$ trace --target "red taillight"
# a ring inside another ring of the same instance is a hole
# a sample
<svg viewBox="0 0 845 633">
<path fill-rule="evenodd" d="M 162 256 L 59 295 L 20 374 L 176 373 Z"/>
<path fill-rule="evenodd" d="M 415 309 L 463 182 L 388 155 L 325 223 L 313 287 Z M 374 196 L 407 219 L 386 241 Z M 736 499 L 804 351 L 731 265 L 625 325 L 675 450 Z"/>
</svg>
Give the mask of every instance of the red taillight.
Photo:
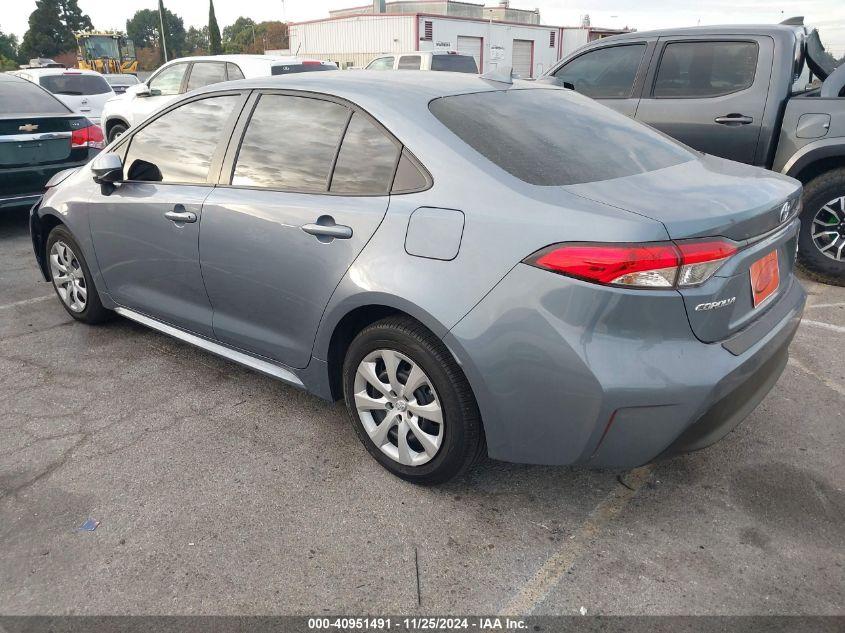
<svg viewBox="0 0 845 633">
<path fill-rule="evenodd" d="M 99 126 L 89 123 L 88 126 L 78 129 L 72 131 L 71 142 L 72 148 L 90 148 L 101 149 L 105 146 L 103 132 Z"/>
<path fill-rule="evenodd" d="M 302 65 L 320 65 L 323 63 L 320 61 L 304 60 L 303 62 L 302 60 Z"/>
<path fill-rule="evenodd" d="M 553 272 L 600 284 L 644 288 L 672 288 L 699 285 L 711 277 L 727 258 L 737 252 L 737 247 L 727 240 L 713 239 L 696 241 L 629 244 L 571 243 L 550 246 L 529 257 L 525 262 Z"/>
</svg>

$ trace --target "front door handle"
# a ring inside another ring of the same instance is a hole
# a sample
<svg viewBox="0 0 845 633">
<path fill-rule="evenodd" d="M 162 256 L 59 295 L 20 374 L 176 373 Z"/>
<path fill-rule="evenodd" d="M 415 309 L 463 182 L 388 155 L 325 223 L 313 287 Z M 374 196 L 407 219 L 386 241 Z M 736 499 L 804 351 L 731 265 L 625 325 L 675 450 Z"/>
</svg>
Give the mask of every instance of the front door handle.
<svg viewBox="0 0 845 633">
<path fill-rule="evenodd" d="M 316 237 L 320 242 L 329 242 L 334 239 L 350 239 L 353 235 L 353 231 L 351 227 L 343 225 L 339 225 L 335 223 L 334 218 L 325 215 L 318 218 L 317 223 L 306 224 L 301 227 L 303 231 Z"/>
<path fill-rule="evenodd" d="M 753 118 L 751 117 L 739 114 L 729 114 L 724 116 L 720 116 L 714 119 L 715 123 L 726 125 L 745 125 L 753 123 Z"/>
<path fill-rule="evenodd" d="M 164 214 L 164 217 L 176 223 L 193 223 L 197 221 L 197 215 L 192 212 L 186 211 L 184 206 L 180 204 L 177 204 L 172 211 L 169 211 Z"/>
</svg>

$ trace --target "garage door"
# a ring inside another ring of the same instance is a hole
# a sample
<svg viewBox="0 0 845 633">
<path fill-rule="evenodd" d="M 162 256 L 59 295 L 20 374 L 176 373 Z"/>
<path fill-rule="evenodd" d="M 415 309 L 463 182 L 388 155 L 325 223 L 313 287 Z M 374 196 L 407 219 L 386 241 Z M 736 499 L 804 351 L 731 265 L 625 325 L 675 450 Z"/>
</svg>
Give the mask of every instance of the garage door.
<svg viewBox="0 0 845 633">
<path fill-rule="evenodd" d="M 532 77 L 533 55 L 533 48 L 534 42 L 529 40 L 513 40 L 512 65 L 514 74 L 524 78 Z"/>
<path fill-rule="evenodd" d="M 463 54 L 472 55 L 476 62 L 479 72 L 483 72 L 482 65 L 482 45 L 483 39 L 479 37 L 459 36 L 457 38 L 457 48 L 458 52 Z"/>
</svg>

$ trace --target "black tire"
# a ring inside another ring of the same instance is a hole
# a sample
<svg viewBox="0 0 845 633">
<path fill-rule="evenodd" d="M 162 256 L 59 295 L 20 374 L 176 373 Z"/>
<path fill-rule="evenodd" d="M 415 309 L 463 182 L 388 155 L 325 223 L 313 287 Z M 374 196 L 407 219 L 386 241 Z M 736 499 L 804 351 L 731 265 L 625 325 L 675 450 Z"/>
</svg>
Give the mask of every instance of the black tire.
<svg viewBox="0 0 845 633">
<path fill-rule="evenodd" d="M 51 282 L 61 304 L 71 317 L 78 321 L 88 324 L 98 324 L 108 320 L 114 315 L 111 311 L 103 307 L 89 268 L 82 254 L 82 250 L 71 234 L 65 227 L 60 225 L 53 228 L 49 235 L 45 249 L 45 259 L 50 267 L 50 254 L 54 244 L 59 241 L 65 243 L 73 252 L 74 258 L 82 272 L 87 293 L 84 309 L 78 312 L 70 309 L 61 296 L 51 273 Z"/>
<path fill-rule="evenodd" d="M 838 261 L 822 252 L 813 239 L 812 235 L 817 232 L 814 228 L 814 219 L 821 208 L 830 201 L 845 195 L 845 167 L 825 172 L 812 180 L 804 187 L 803 208 L 801 219 L 801 231 L 799 239 L 798 260 L 802 267 L 809 271 L 814 278 L 829 284 L 841 286 L 845 285 L 845 261 Z M 839 239 L 845 239 L 845 217 L 841 217 L 843 224 L 838 227 L 842 235 Z"/>
<path fill-rule="evenodd" d="M 342 375 L 345 403 L 356 433 L 369 452 L 379 463 L 396 476 L 416 484 L 433 485 L 445 482 L 464 472 L 486 453 L 482 426 L 478 407 L 468 381 L 450 353 L 439 339 L 419 322 L 407 317 L 388 317 L 367 327 L 356 336 L 349 347 L 344 361 Z M 354 381 L 359 364 L 369 353 L 380 349 L 391 349 L 399 352 L 415 362 L 429 378 L 439 398 L 443 414 L 443 439 L 439 450 L 429 462 L 416 466 L 406 466 L 394 460 L 379 449 L 366 432 L 356 409 L 354 398 Z"/>
<path fill-rule="evenodd" d="M 111 143 L 121 135 L 127 131 L 127 126 L 121 123 L 114 123 L 109 129 L 107 142 Z"/>
</svg>

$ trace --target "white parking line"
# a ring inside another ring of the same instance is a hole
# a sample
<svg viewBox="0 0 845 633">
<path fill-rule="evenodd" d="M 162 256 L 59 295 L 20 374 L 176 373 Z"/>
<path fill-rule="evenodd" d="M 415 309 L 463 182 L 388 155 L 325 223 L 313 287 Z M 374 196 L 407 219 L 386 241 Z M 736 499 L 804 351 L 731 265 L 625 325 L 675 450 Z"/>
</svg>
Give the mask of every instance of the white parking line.
<svg viewBox="0 0 845 633">
<path fill-rule="evenodd" d="M 801 323 L 816 327 L 822 328 L 841 333 L 845 333 L 845 327 L 827 323 L 812 320 L 802 319 Z"/>
<path fill-rule="evenodd" d="M 591 513 L 578 531 L 567 539 L 562 546 L 547 560 L 501 612 L 504 615 L 528 615 L 559 582 L 596 537 L 601 533 L 602 529 L 614 519 L 650 478 L 653 466 L 649 465 L 631 471 L 625 485 L 618 485 Z"/>
<path fill-rule="evenodd" d="M 49 300 L 55 298 L 54 294 L 33 298 L 12 303 L 3 305 L 0 305 L 0 310 L 11 308 L 19 306 L 28 305 L 37 303 Z"/>
<path fill-rule="evenodd" d="M 805 309 L 815 309 L 826 308 L 845 307 L 845 302 L 841 302 L 839 303 L 817 304 L 806 305 Z"/>
<path fill-rule="evenodd" d="M 845 397 L 845 387 L 832 380 L 825 376 L 819 374 L 808 367 L 796 358 L 794 356 L 790 356 L 788 363 L 796 367 L 805 373 L 815 378 L 834 391 Z"/>
</svg>

